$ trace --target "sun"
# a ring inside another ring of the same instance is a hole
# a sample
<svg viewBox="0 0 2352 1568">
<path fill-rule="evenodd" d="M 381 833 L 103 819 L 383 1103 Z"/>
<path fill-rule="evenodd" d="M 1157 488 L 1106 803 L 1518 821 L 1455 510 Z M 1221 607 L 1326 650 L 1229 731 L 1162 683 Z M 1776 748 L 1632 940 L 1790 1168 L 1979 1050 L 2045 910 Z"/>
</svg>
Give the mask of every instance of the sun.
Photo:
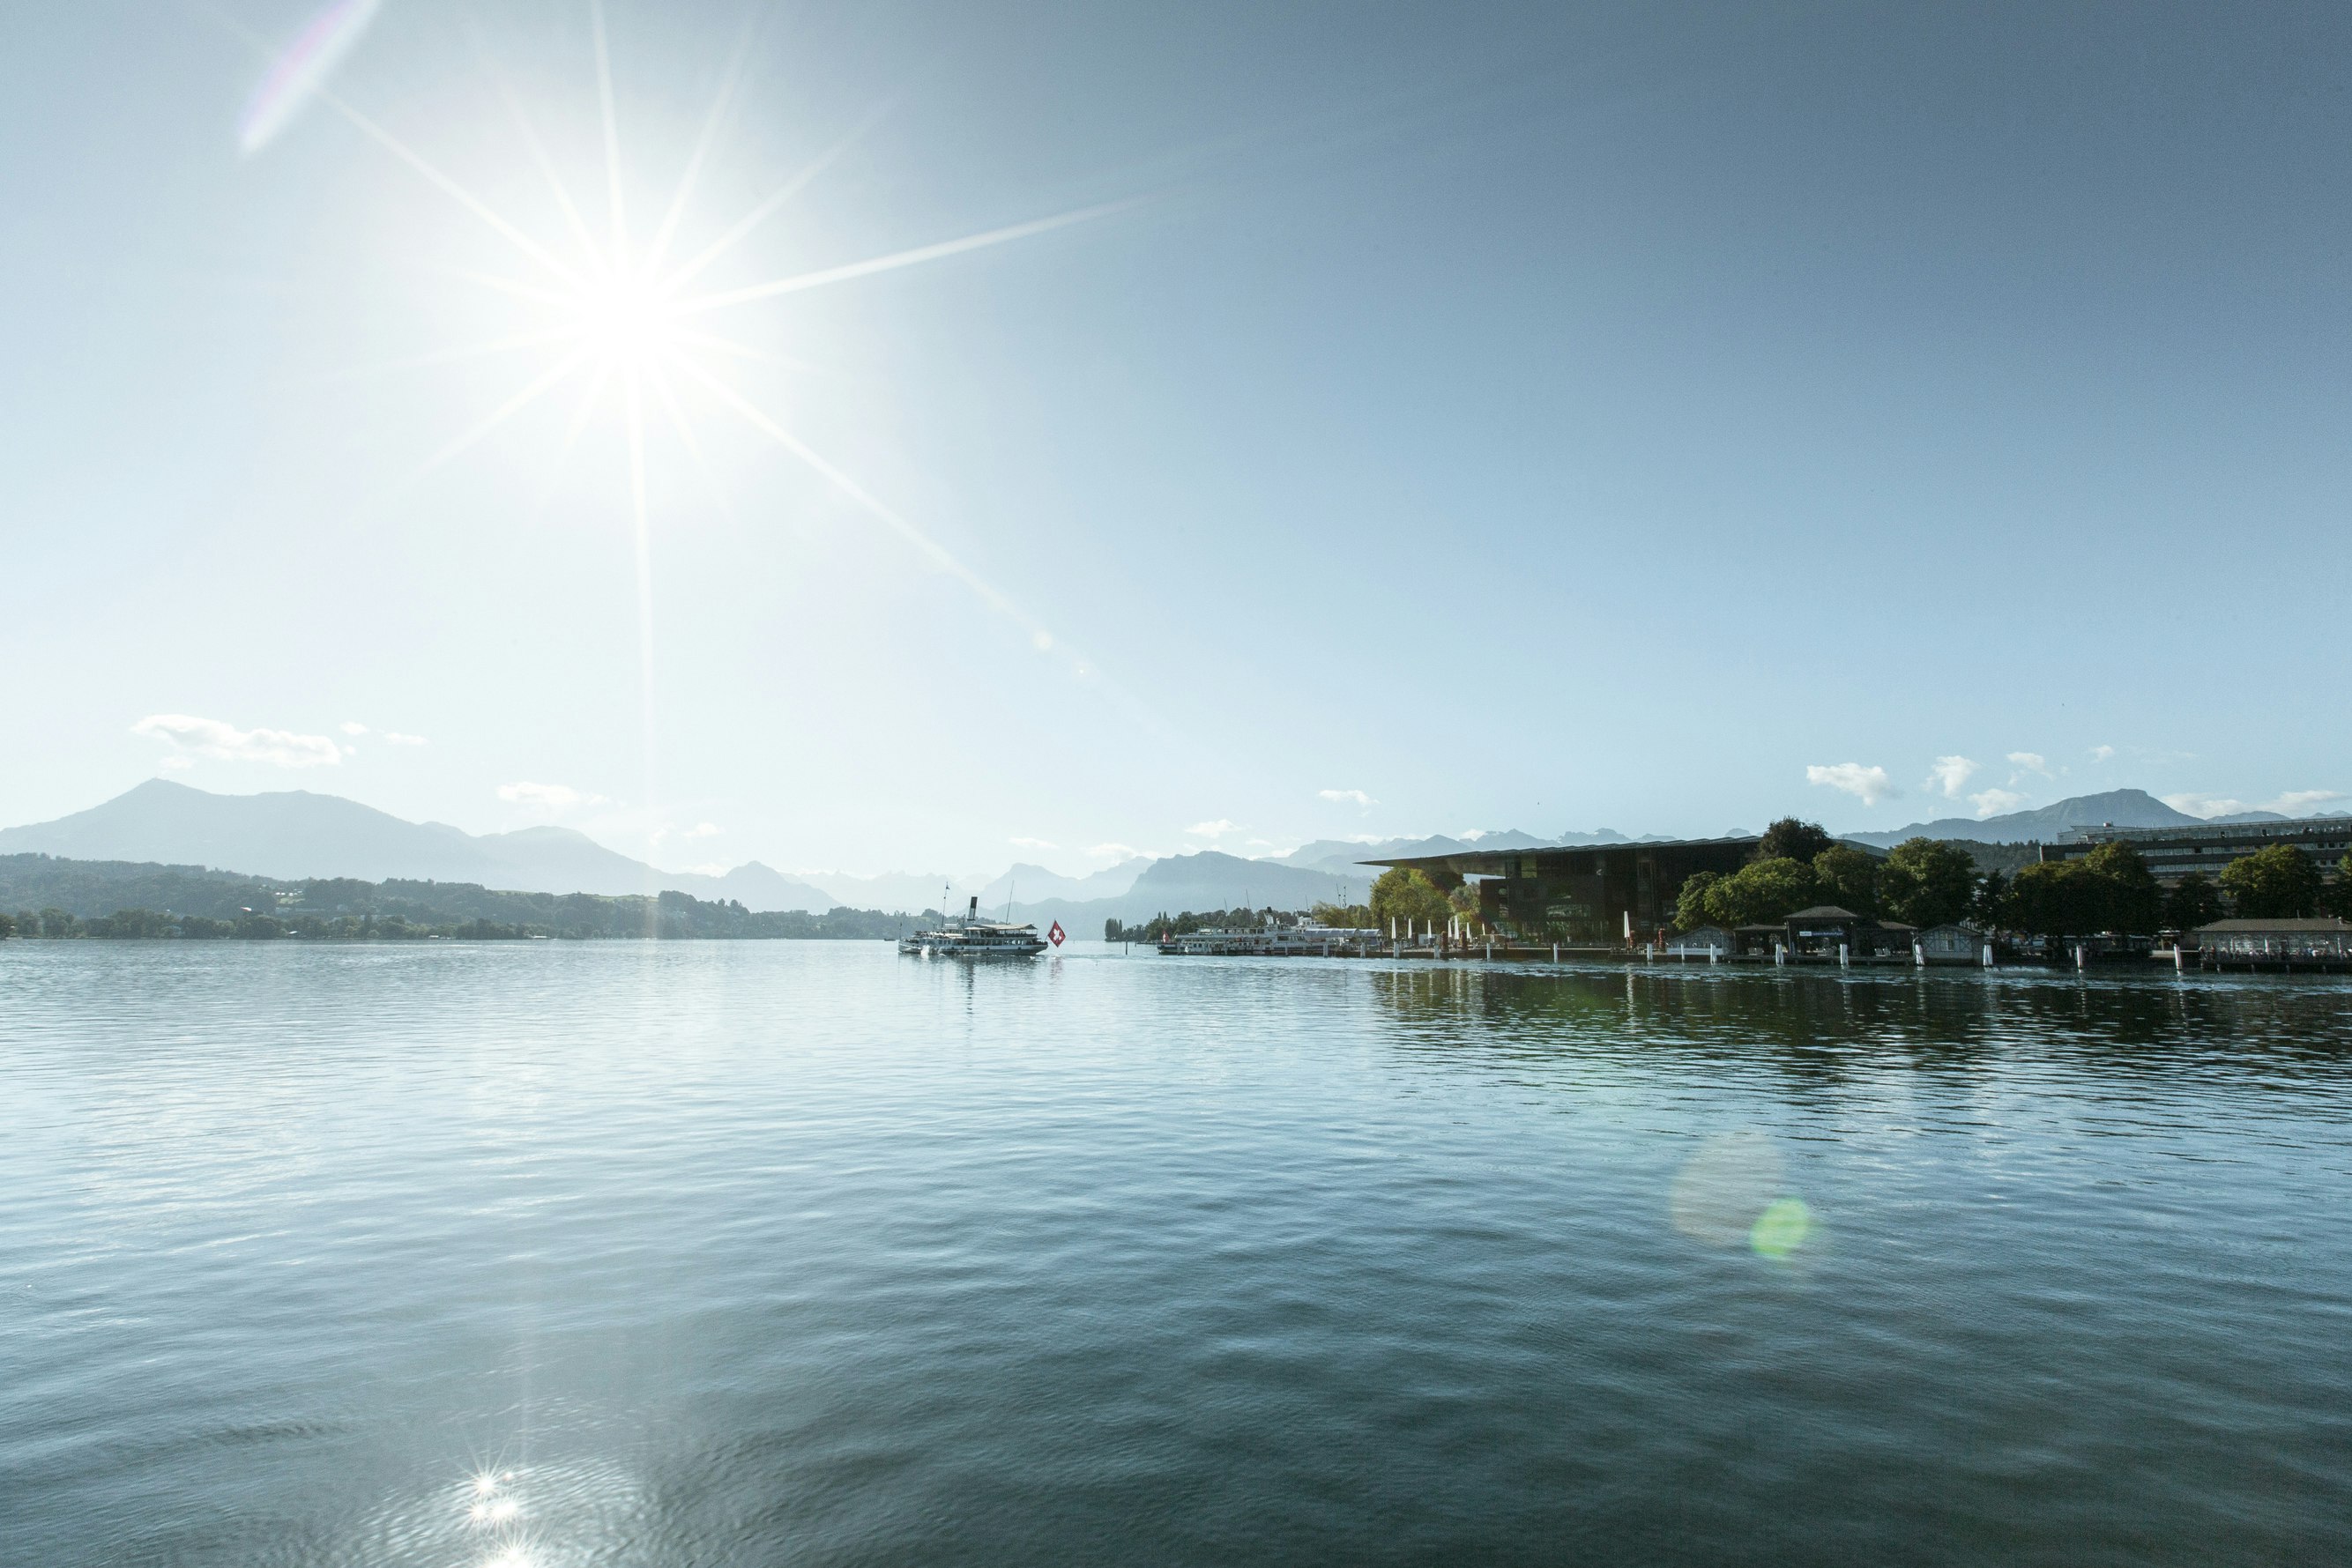
<svg viewBox="0 0 2352 1568">
<path fill-rule="evenodd" d="M 512 271 L 501 276 L 470 270 L 448 275 L 494 292 L 515 310 L 506 330 L 486 341 L 434 348 L 381 368 L 394 371 L 528 353 L 541 366 L 499 404 L 430 454 L 388 493 L 403 493 L 490 437 L 543 399 L 570 403 L 571 413 L 540 493 L 550 495 L 577 452 L 599 445 L 580 439 L 592 421 L 618 417 L 635 589 L 640 696 L 651 800 L 655 739 L 654 518 L 664 509 L 647 442 L 651 425 L 667 423 L 678 451 L 697 468 L 707 465 L 699 420 L 739 423 L 794 462 L 934 571 L 956 580 L 1067 676 L 1140 714 L 1100 667 L 879 496 L 731 382 L 740 362 L 790 362 L 730 325 L 772 300 L 1017 242 L 1139 208 L 1150 198 L 1135 194 L 728 287 L 700 280 L 720 261 L 750 256 L 776 216 L 881 120 L 890 105 L 879 104 L 799 168 L 786 172 L 748 211 L 712 213 L 699 183 L 706 166 L 729 149 L 730 120 L 757 28 L 747 21 L 666 204 L 632 212 L 629 146 L 616 99 L 604 0 L 587 0 L 602 157 L 574 164 L 556 158 L 533 124 L 537 115 L 478 39 L 478 54 L 511 121 L 516 167 L 535 169 L 562 222 L 539 227 L 483 198 L 306 68 L 300 89 L 504 242 Z M 275 81 L 288 57 L 225 18 L 216 18 L 272 58 Z M 721 489 L 705 466 L 702 486 Z"/>
<path fill-rule="evenodd" d="M 576 292 L 569 307 L 570 329 L 608 370 L 640 372 L 656 368 L 683 352 L 688 346 L 683 318 L 656 282 L 641 272 L 622 272 L 590 283 Z"/>
</svg>

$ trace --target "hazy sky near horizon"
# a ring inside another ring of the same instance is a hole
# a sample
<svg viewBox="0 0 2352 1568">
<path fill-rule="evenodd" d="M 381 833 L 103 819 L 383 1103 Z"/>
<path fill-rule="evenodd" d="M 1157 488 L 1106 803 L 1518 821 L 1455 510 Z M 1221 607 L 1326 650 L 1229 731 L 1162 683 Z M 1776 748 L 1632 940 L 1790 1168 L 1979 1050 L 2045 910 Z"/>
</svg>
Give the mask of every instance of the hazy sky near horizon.
<svg viewBox="0 0 2352 1568">
<path fill-rule="evenodd" d="M 164 771 L 213 790 L 310 788 L 479 831 L 559 820 L 667 865 L 965 869 L 1024 858 L 1076 872 L 1130 850 L 1269 852 L 1310 838 L 1495 828 L 1712 833 L 1793 811 L 1859 831 L 2136 784 L 2193 806 L 2331 807 L 2352 787 L 2346 641 L 2352 12 L 2316 6 L 887 4 L 835 8 L 608 0 L 613 178 L 587 0 L 93 3 L 0 17 L 0 523 L 12 678 L 0 687 L 0 823 L 59 816 Z M 660 304 L 645 284 L 711 255 Z"/>
</svg>

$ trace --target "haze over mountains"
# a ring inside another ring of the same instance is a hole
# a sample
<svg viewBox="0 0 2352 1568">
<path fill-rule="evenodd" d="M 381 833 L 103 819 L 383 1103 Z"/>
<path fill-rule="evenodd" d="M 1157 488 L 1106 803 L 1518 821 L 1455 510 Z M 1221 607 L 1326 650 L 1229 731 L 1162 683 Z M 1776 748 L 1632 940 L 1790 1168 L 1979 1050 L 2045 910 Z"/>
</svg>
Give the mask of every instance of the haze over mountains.
<svg viewBox="0 0 2352 1568">
<path fill-rule="evenodd" d="M 719 876 L 665 872 L 606 848 L 574 830 L 550 826 L 478 836 L 443 823 L 414 823 L 343 798 L 301 791 L 222 796 L 161 779 L 149 780 L 101 805 L 45 823 L 0 830 L 0 853 L 39 852 L 67 858 L 194 864 L 287 880 L 342 877 L 476 883 L 510 891 L 624 894 L 675 890 L 707 898 L 737 900 L 751 910 L 827 910 L 836 903 L 822 891 L 753 862 Z"/>
<path fill-rule="evenodd" d="M 1319 840 L 1282 855 L 1253 860 L 1213 851 L 1158 858 L 1139 857 L 1076 878 L 1022 862 L 992 877 L 893 873 L 879 876 L 786 875 L 755 861 L 719 875 L 666 871 L 616 852 L 575 830 L 551 826 L 475 836 L 446 823 L 414 823 L 345 799 L 300 791 L 225 796 L 155 779 L 99 806 L 48 822 L 0 830 L 0 853 L 34 852 L 71 859 L 199 865 L 289 881 L 332 877 L 471 883 L 516 892 L 624 894 L 674 890 L 709 899 L 731 899 L 756 912 L 856 908 L 917 912 L 980 897 L 982 909 L 1090 935 L 1108 918 L 1130 923 L 1187 910 L 1363 903 L 1379 871 L 1365 861 L 1471 852 L 1637 841 L 1611 829 L 1542 838 L 1519 831 L 1370 841 Z M 1885 848 L 1915 836 L 1992 842 L 2052 841 L 2070 828 L 2105 823 L 2142 828 L 2202 821 L 2138 789 L 2121 789 L 1991 818 L 1945 818 L 1888 831 L 1847 833 L 1851 841 Z M 2215 821 L 2277 820 L 2274 812 L 2245 812 Z"/>
</svg>

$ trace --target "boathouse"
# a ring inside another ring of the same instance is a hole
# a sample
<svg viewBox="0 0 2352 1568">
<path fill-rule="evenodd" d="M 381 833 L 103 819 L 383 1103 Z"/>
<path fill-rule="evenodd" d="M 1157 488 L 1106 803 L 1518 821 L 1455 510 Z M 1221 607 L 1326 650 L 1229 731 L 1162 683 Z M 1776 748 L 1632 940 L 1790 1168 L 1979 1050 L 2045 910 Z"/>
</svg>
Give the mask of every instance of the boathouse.
<svg viewBox="0 0 2352 1568">
<path fill-rule="evenodd" d="M 2209 967 L 2336 966 L 2352 963 L 2352 925 L 2337 917 L 2308 918 L 2232 918 L 2198 927 L 2194 933 L 2200 963 Z"/>
</svg>

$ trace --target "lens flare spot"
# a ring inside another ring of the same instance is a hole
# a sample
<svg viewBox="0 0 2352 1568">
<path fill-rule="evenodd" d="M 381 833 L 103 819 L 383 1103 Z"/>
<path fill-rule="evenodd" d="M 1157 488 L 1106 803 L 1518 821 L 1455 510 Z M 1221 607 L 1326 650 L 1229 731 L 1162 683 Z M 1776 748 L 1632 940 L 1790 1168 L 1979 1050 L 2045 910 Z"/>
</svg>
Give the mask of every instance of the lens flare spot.
<svg viewBox="0 0 2352 1568">
<path fill-rule="evenodd" d="M 291 44 L 274 62 L 247 105 L 240 120 L 239 139 L 242 151 L 250 156 L 273 140 L 319 91 L 342 58 L 352 50 L 379 9 L 380 0 L 339 0 L 318 13 Z"/>
<path fill-rule="evenodd" d="M 1785 1260 L 1804 1243 L 1813 1225 L 1808 1206 L 1797 1197 L 1783 1197 L 1767 1206 L 1749 1229 L 1749 1244 L 1757 1255 L 1774 1260 Z"/>
<path fill-rule="evenodd" d="M 1676 1231 L 1709 1245 L 1733 1248 L 1746 1241 L 1758 1217 L 1775 1198 L 1788 1191 L 1785 1163 L 1778 1146 L 1764 1133 L 1744 1132 L 1709 1136 L 1678 1171 L 1669 1193 L 1669 1217 Z"/>
</svg>

